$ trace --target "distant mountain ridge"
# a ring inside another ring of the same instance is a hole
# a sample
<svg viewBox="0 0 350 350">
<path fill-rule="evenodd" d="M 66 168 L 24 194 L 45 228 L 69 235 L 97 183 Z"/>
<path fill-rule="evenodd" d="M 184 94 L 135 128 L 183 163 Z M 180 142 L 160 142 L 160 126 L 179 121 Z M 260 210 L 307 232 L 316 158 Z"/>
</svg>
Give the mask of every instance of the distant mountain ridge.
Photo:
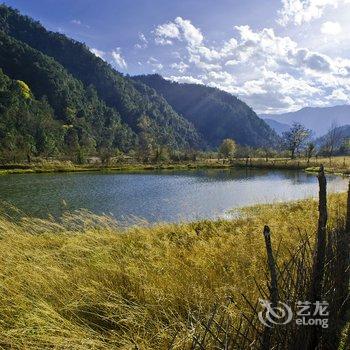
<svg viewBox="0 0 350 350">
<path fill-rule="evenodd" d="M 251 108 L 234 96 L 221 90 L 203 85 L 193 84 L 183 84 L 164 79 L 163 77 L 157 74 L 151 75 L 144 75 L 132 77 L 136 81 L 140 81 L 156 90 L 158 94 L 164 97 L 174 110 L 192 123 L 211 147 L 217 147 L 224 138 L 231 138 L 241 145 L 246 145 L 255 147 L 270 146 L 277 144 L 278 140 L 277 134 L 261 119 L 256 114 Z"/>
<path fill-rule="evenodd" d="M 280 122 L 273 119 L 269 119 L 267 118 L 263 120 L 278 134 L 281 135 L 285 132 L 290 129 L 291 125 L 283 123 Z"/>
<path fill-rule="evenodd" d="M 302 124 L 313 131 L 317 137 L 321 136 L 327 133 L 332 125 L 333 122 L 336 122 L 338 126 L 350 124 L 350 105 L 338 105 L 340 106 L 326 107 L 306 107 L 294 112 L 285 113 L 281 114 L 261 114 L 260 117 L 264 119 L 272 119 L 276 121 L 281 123 L 292 124 L 293 122 L 297 122 Z"/>
</svg>

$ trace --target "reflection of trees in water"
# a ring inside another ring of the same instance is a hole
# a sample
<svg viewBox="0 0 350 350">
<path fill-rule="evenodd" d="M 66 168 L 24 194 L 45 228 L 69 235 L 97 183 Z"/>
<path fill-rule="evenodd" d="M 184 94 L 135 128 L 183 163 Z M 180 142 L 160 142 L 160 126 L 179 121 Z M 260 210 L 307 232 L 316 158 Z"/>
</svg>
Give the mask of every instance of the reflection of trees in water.
<svg viewBox="0 0 350 350">
<path fill-rule="evenodd" d="M 156 172 L 151 172 L 146 174 L 153 175 L 155 174 L 164 176 L 169 175 L 173 176 L 176 175 L 196 178 L 200 181 L 201 177 L 205 182 L 225 181 L 240 180 L 251 180 L 263 177 L 267 177 L 270 181 L 276 179 L 281 180 L 285 179 L 290 181 L 294 184 L 315 182 L 315 175 L 305 173 L 304 171 L 294 170 L 284 170 L 264 169 L 248 168 L 213 169 L 204 169 L 182 170 L 184 171 L 175 170 L 171 171 L 167 170 L 160 170 Z"/>
<path fill-rule="evenodd" d="M 316 180 L 317 174 L 309 174 L 302 171 L 290 171 L 289 177 L 287 177 L 291 180 L 292 184 L 309 183 L 316 183 Z"/>
</svg>

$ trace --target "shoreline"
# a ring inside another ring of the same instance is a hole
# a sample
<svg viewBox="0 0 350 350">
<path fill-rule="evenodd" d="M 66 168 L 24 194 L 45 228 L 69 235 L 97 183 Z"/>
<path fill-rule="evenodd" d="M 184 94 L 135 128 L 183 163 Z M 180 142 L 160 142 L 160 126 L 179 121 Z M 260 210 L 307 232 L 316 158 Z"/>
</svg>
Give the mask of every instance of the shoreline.
<svg viewBox="0 0 350 350">
<path fill-rule="evenodd" d="M 300 170 L 309 173 L 317 173 L 321 164 L 325 164 L 325 173 L 343 176 L 350 176 L 350 169 L 348 166 L 326 165 L 329 160 L 313 162 L 308 162 L 303 159 L 296 160 L 278 159 L 265 160 L 259 159 L 244 160 L 240 159 L 238 160 L 233 160 L 229 163 L 224 164 L 220 162 L 177 163 L 173 164 L 124 164 L 112 166 L 103 166 L 47 163 L 47 164 L 12 164 L 0 166 L 0 175 L 19 174 L 48 173 L 92 172 L 137 172 L 161 170 L 184 170 L 207 169 L 221 169 L 225 170 L 237 168 L 276 170 Z M 346 159 L 341 157 L 338 159 L 334 159 L 335 162 L 340 159 Z"/>
<path fill-rule="evenodd" d="M 109 166 L 74 166 L 48 166 L 37 166 L 21 168 L 19 167 L 10 168 L 6 168 L 0 169 L 0 175 L 15 174 L 22 174 L 45 173 L 58 173 L 81 172 L 136 172 L 160 170 L 182 170 L 205 169 L 227 169 L 234 168 L 229 164 L 206 164 L 201 163 L 197 164 L 143 164 L 131 165 Z"/>
</svg>

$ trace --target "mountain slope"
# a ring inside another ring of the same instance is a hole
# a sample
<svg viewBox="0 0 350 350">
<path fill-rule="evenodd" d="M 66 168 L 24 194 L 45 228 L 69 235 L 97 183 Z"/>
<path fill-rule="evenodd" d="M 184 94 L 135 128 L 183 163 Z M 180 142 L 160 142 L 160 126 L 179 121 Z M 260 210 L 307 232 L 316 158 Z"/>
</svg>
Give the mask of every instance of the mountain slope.
<svg viewBox="0 0 350 350">
<path fill-rule="evenodd" d="M 76 139 L 78 144 L 75 148 L 86 146 L 91 152 L 95 147 L 112 147 L 127 151 L 135 145 L 135 136 L 128 126 L 123 124 L 118 113 L 107 106 L 97 98 L 95 91 L 91 88 L 85 90 L 83 84 L 74 78 L 58 63 L 51 58 L 32 48 L 0 32 L 0 66 L 7 75 L 13 79 L 24 81 L 29 87 L 37 98 L 45 98 L 53 109 L 56 119 L 68 127 L 66 135 L 68 139 Z"/>
<path fill-rule="evenodd" d="M 30 159 L 31 155 L 39 154 L 45 156 L 51 156 L 59 153 L 59 148 L 63 147 L 63 130 L 60 123 L 54 119 L 54 113 L 46 101 L 39 101 L 34 98 L 29 88 L 24 82 L 12 80 L 0 70 L 0 158 L 1 162 L 17 161 L 20 159 Z"/>
<path fill-rule="evenodd" d="M 232 95 L 214 88 L 195 84 L 181 84 L 166 80 L 159 75 L 146 75 L 133 77 L 134 81 L 139 81 L 153 88 L 166 99 L 169 104 L 173 107 L 175 111 L 183 116 L 191 122 L 203 136 L 210 146 L 217 147 L 224 138 L 232 138 L 241 145 L 247 145 L 256 147 L 261 146 L 270 146 L 274 144 L 278 138 L 274 131 L 262 120 L 244 103 Z"/>
<path fill-rule="evenodd" d="M 340 126 L 345 125 L 350 123 L 350 106 L 346 105 L 339 105 L 341 106 L 326 107 L 322 108 L 316 107 L 307 107 L 295 112 L 286 113 L 282 114 L 263 114 L 259 116 L 264 119 L 268 118 L 282 123 L 291 124 L 294 122 L 300 123 L 315 132 L 316 136 L 321 136 L 327 133 L 333 123 L 336 122 Z"/>
<path fill-rule="evenodd" d="M 268 119 L 264 119 L 264 120 L 277 134 L 282 135 L 284 131 L 285 132 L 290 129 L 291 126 L 287 124 L 276 121 L 277 120 L 270 119 L 266 118 Z"/>
<path fill-rule="evenodd" d="M 0 8 L 0 29 L 4 31 L 10 36 L 36 49 L 53 58 L 78 80 L 82 81 L 85 86 L 93 85 L 98 95 L 107 105 L 116 109 L 120 114 L 122 119 L 137 133 L 142 132 L 139 127 L 141 121 L 146 116 L 149 121 L 149 132 L 156 143 L 170 146 L 176 148 L 198 147 L 202 142 L 194 127 L 190 123 L 175 112 L 164 99 L 157 95 L 153 89 L 137 84 L 128 78 L 117 72 L 107 63 L 90 52 L 88 47 L 61 34 L 48 31 L 39 23 L 2 4 Z"/>
</svg>

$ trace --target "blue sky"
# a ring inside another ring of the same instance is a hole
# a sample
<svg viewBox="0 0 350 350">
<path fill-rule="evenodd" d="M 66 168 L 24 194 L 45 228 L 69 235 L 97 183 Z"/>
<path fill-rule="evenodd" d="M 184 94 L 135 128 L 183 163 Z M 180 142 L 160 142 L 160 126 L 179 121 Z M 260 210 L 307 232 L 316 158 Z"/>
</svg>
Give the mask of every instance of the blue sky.
<svg viewBox="0 0 350 350">
<path fill-rule="evenodd" d="M 109 62 L 119 71 L 130 74 L 157 73 L 175 81 L 200 83 L 220 88 L 236 95 L 259 112 L 275 113 L 295 110 L 305 106 L 326 106 L 350 103 L 350 36 L 350 0 L 247 0 L 243 1 L 229 0 L 178 0 L 174 1 L 148 0 L 9 0 L 5 3 L 40 21 L 50 30 L 59 31 L 87 44 L 95 54 Z"/>
</svg>

